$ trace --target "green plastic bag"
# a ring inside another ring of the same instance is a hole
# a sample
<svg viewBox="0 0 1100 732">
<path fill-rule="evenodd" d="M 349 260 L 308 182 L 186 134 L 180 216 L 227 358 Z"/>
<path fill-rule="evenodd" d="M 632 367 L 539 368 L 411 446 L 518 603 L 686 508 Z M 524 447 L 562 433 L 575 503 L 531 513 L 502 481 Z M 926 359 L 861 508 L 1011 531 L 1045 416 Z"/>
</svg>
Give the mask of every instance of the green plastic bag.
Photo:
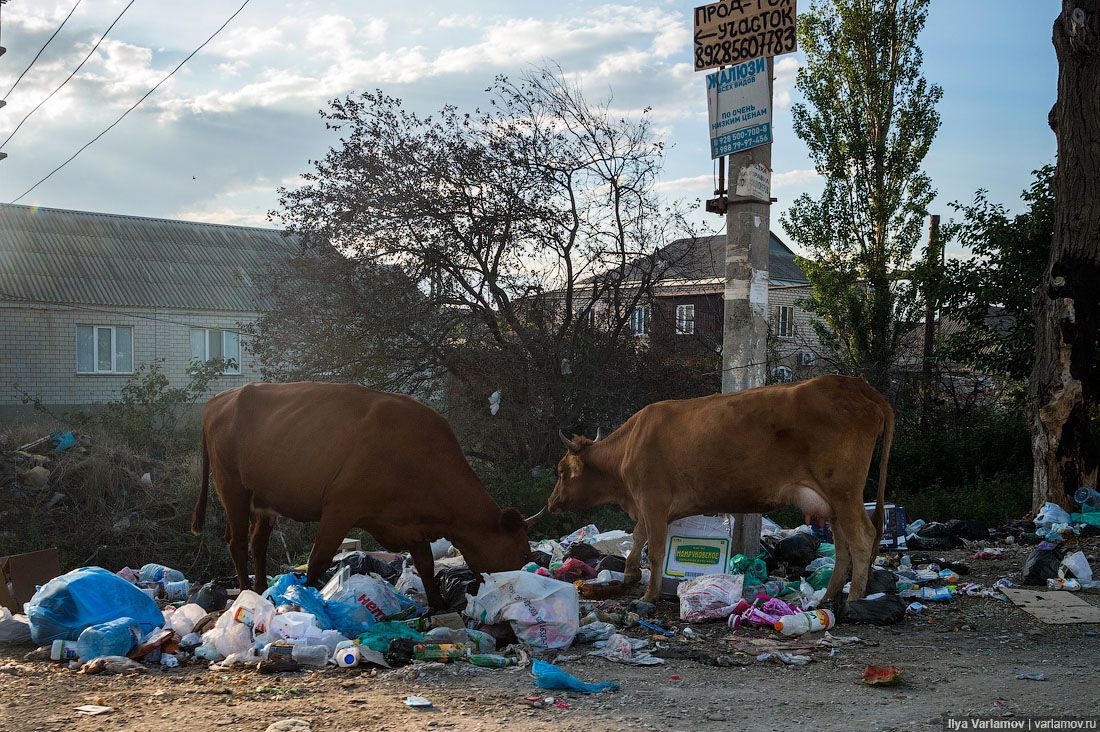
<svg viewBox="0 0 1100 732">
<path fill-rule="evenodd" d="M 416 641 L 423 640 L 423 635 L 402 622 L 392 621 L 383 621 L 375 624 L 359 636 L 360 643 L 380 653 L 384 653 L 389 650 L 390 641 L 401 638 L 406 638 Z"/>
<path fill-rule="evenodd" d="M 816 552 L 817 557 L 835 557 L 835 545 L 831 543 L 822 542 L 819 546 Z"/>
<path fill-rule="evenodd" d="M 834 566 L 828 566 L 820 567 L 811 574 L 809 576 L 806 581 L 815 590 L 820 590 L 827 587 L 832 577 Z"/>
<path fill-rule="evenodd" d="M 1088 512 L 1071 514 L 1071 521 L 1075 523 L 1083 523 L 1100 527 L 1100 511 L 1090 511 Z"/>
<path fill-rule="evenodd" d="M 759 585 L 764 583 L 767 577 L 767 567 L 761 556 L 751 560 L 743 554 L 736 554 L 730 560 L 730 574 L 744 574 L 744 586 L 749 587 Z"/>
</svg>

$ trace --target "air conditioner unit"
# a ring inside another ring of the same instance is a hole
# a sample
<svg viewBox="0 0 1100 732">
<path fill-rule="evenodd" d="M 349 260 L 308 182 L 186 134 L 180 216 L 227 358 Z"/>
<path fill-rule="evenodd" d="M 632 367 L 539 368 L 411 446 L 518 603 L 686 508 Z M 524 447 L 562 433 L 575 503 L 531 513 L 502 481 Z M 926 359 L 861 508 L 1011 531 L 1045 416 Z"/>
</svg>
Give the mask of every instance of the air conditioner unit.
<svg viewBox="0 0 1100 732">
<path fill-rule="evenodd" d="M 809 351 L 799 351 L 797 354 L 797 359 L 798 365 L 803 367 L 816 365 L 816 353 Z"/>
</svg>

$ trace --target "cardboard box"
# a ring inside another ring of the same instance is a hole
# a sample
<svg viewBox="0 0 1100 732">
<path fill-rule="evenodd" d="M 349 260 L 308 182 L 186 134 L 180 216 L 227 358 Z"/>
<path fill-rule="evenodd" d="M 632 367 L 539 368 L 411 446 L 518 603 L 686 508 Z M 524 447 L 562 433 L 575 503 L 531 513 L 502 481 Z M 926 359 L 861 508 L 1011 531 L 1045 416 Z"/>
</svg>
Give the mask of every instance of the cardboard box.
<svg viewBox="0 0 1100 732">
<path fill-rule="evenodd" d="M 906 538 L 907 532 L 907 524 L 905 508 L 891 504 L 884 504 L 885 519 L 882 539 L 879 548 L 903 551 L 907 550 Z M 827 521 L 824 527 L 824 540 L 833 543 L 833 535 Z M 876 503 L 864 503 L 865 510 L 872 521 Z"/>
<path fill-rule="evenodd" d="M 669 595 L 675 595 L 677 585 L 684 580 L 708 574 L 728 573 L 733 541 L 732 536 L 733 517 L 725 515 L 715 516 L 694 516 L 678 520 L 669 524 L 665 545 L 665 557 L 662 579 L 662 593 Z"/>
<path fill-rule="evenodd" d="M 61 574 L 59 559 L 56 548 L 51 548 L 23 554 L 0 557 L 0 604 L 7 608 L 14 614 L 22 613 L 24 604 L 34 595 L 38 586 L 42 585 Z"/>
<path fill-rule="evenodd" d="M 344 539 L 338 549 L 337 553 L 340 554 L 353 551 L 362 551 L 362 542 L 358 539 L 348 537 Z"/>
</svg>

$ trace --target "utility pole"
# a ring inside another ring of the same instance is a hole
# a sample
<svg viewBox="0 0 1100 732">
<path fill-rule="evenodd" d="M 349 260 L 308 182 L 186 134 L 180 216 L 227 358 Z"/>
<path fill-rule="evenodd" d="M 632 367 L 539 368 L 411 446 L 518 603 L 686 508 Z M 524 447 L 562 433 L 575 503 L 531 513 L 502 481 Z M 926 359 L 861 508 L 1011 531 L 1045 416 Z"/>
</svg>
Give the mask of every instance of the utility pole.
<svg viewBox="0 0 1100 732">
<path fill-rule="evenodd" d="M 737 182 L 743 170 L 755 165 L 771 170 L 772 147 L 770 143 L 729 155 L 727 163 L 725 285 L 723 308 L 722 392 L 736 392 L 765 384 L 768 334 L 768 260 L 770 229 L 770 201 L 736 194 Z M 760 514 L 737 514 L 735 518 L 733 542 L 735 551 L 754 558 L 759 553 L 761 522 Z M 774 58 L 768 57 L 767 64 L 770 109 L 773 95 Z"/>
<path fill-rule="evenodd" d="M 940 215 L 931 215 L 927 251 L 927 277 L 924 284 L 925 318 L 922 367 L 923 383 L 923 400 L 920 419 L 921 435 L 927 435 L 929 431 L 928 413 L 931 405 L 931 396 L 933 376 L 934 342 L 936 327 L 936 312 L 938 304 L 939 285 L 943 266 L 943 249 L 940 239 Z"/>
</svg>

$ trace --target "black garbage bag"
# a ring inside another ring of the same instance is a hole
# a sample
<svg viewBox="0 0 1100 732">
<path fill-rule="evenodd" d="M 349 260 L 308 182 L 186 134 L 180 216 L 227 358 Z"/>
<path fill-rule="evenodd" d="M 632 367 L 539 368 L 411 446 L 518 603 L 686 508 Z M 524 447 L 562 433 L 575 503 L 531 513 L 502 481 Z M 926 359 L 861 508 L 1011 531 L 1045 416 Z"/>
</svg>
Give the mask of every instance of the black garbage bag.
<svg viewBox="0 0 1100 732">
<path fill-rule="evenodd" d="M 907 538 L 907 546 L 909 550 L 926 551 L 940 551 L 953 548 L 955 543 L 950 536 L 934 537 L 926 537 L 919 533 L 918 534 Z"/>
<path fill-rule="evenodd" d="M 1058 576 L 1058 571 L 1062 558 L 1061 553 L 1056 549 L 1049 549 L 1035 548 L 1025 560 L 1022 571 L 1022 583 L 1026 585 L 1045 585 L 1047 580 Z"/>
<path fill-rule="evenodd" d="M 988 540 L 990 535 L 989 529 L 982 522 L 971 519 L 952 519 L 947 522 L 946 527 L 950 536 L 957 539 L 976 540 Z"/>
<path fill-rule="evenodd" d="M 475 594 L 474 586 L 480 583 L 480 578 L 467 567 L 448 567 L 436 572 L 436 578 L 439 584 L 441 595 L 448 609 L 455 612 L 460 612 L 466 608 L 466 594 Z"/>
<path fill-rule="evenodd" d="M 838 613 L 838 622 L 853 623 L 863 623 L 877 625 L 888 625 L 897 623 L 904 618 L 907 604 L 898 594 L 885 594 L 874 599 L 865 599 L 849 602 L 845 598 L 837 602 Z"/>
<path fill-rule="evenodd" d="M 222 584 L 216 581 L 211 581 L 196 589 L 189 597 L 189 602 L 198 605 L 208 612 L 220 611 L 225 609 L 227 601 L 227 588 Z"/>
<path fill-rule="evenodd" d="M 875 567 L 869 577 L 865 594 L 870 595 L 881 593 L 897 593 L 897 576 L 891 571 Z"/>
<path fill-rule="evenodd" d="M 565 555 L 565 558 L 575 558 L 587 563 L 592 562 L 597 562 L 603 555 L 591 545 L 580 542 L 571 545 Z"/>
<path fill-rule="evenodd" d="M 393 668 L 405 666 L 411 663 L 414 657 L 415 649 L 418 641 L 407 638 L 396 638 L 391 641 L 387 650 L 383 655 L 384 660 Z"/>
<path fill-rule="evenodd" d="M 925 539 L 944 538 L 949 538 L 951 533 L 946 524 L 938 522 L 932 522 L 924 525 L 918 530 L 917 535 Z"/>
<path fill-rule="evenodd" d="M 625 565 L 626 561 L 624 557 L 613 555 L 606 555 L 598 563 L 595 568 L 599 572 L 605 570 L 621 573 L 625 571 Z"/>
<path fill-rule="evenodd" d="M 351 574 L 359 574 L 368 575 L 373 573 L 392 583 L 399 577 L 405 560 L 400 558 L 389 565 L 363 551 L 349 553 L 332 565 L 323 576 L 323 582 L 327 582 L 343 566 L 349 566 Z"/>
<path fill-rule="evenodd" d="M 801 571 L 814 560 L 821 540 L 811 535 L 799 532 L 778 542 L 774 550 L 774 557 L 777 564 L 786 566 L 797 571 Z"/>
<path fill-rule="evenodd" d="M 776 549 L 781 540 L 780 537 L 774 534 L 770 534 L 761 537 L 760 542 L 760 555 L 763 559 L 769 574 L 775 571 L 778 567 L 779 562 L 776 556 Z"/>
<path fill-rule="evenodd" d="M 545 568 L 549 568 L 549 565 L 552 560 L 552 555 L 546 552 L 540 551 L 533 551 L 530 557 L 530 561 L 535 563 L 539 566 Z"/>
</svg>

